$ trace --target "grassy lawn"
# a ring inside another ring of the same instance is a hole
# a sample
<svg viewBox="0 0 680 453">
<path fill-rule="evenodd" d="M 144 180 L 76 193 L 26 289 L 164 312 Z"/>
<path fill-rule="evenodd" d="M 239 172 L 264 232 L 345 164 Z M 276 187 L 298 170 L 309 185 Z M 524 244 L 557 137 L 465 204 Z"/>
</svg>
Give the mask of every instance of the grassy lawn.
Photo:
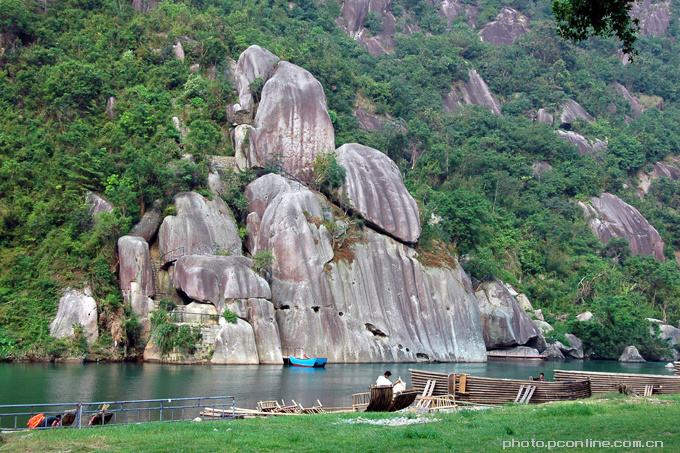
<svg viewBox="0 0 680 453">
<path fill-rule="evenodd" d="M 680 395 L 645 398 L 625 397 L 613 394 L 581 401 L 522 406 L 516 405 L 488 410 L 464 411 L 447 414 L 418 415 L 350 413 L 208 422 L 157 423 L 85 429 L 62 429 L 2 434 L 1 452 L 40 452 L 49 451 L 72 452 L 92 451 L 115 452 L 158 452 L 175 451 L 190 452 L 349 451 L 364 452 L 461 451 L 502 451 L 504 443 L 515 441 L 515 447 L 506 451 L 547 451 L 548 441 L 643 441 L 663 441 L 664 451 L 680 451 Z M 433 422 L 395 426 L 362 423 L 366 420 L 383 423 L 400 418 L 415 419 L 421 417 Z M 562 448 L 554 450 L 571 451 L 595 451 L 601 448 Z M 658 449 L 625 447 L 613 451 L 649 451 Z M 545 442 L 545 447 L 541 448 L 536 442 Z"/>
</svg>

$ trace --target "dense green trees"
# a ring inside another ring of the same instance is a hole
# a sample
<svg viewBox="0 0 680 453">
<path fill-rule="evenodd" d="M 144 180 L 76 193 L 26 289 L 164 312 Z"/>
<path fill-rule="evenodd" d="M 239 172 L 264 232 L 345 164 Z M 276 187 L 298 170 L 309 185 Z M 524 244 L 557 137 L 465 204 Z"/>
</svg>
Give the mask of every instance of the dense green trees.
<svg viewBox="0 0 680 453">
<path fill-rule="evenodd" d="M 616 306 L 624 320 L 653 316 L 675 323 L 680 319 L 678 270 L 673 251 L 680 249 L 680 183 L 669 179 L 654 181 L 645 200 L 635 195 L 637 172 L 680 153 L 679 98 L 680 29 L 675 8 L 668 37 L 641 37 L 636 44 L 640 52 L 633 64 L 624 65 L 615 55 L 618 45 L 614 39 L 595 38 L 577 45 L 559 39 L 547 0 L 479 1 L 478 27 L 508 5 L 530 17 L 530 31 L 512 46 L 494 47 L 485 42 L 458 17 L 450 27 L 431 3 L 397 0 L 392 7 L 397 20 L 393 54 L 374 57 L 334 24 L 341 13 L 339 3 L 235 0 L 164 1 L 142 15 L 123 2 L 0 0 L 0 194 L 0 357 L 32 353 L 42 357 L 61 353 L 65 346 L 48 338 L 48 326 L 62 288 L 91 285 L 100 304 L 102 331 L 123 325 L 115 341 L 134 348 L 138 325 L 122 304 L 116 274 L 116 242 L 158 198 L 166 205 L 179 190 L 206 189 L 206 156 L 232 154 L 225 108 L 236 99 L 229 80 L 229 62 L 254 43 L 310 71 L 323 84 L 338 145 L 354 141 L 380 149 L 397 162 L 423 213 L 424 242 L 444 239 L 456 247 L 473 279 L 496 276 L 515 285 L 551 317 L 592 309 L 603 319 Z M 576 203 L 606 191 L 614 192 L 642 211 L 665 239 L 667 262 L 631 256 L 625 243 L 617 240 L 605 246 L 591 233 Z M 575 122 L 570 127 L 590 139 L 608 140 L 608 149 L 595 156 L 582 156 L 554 132 L 554 126 L 529 120 L 540 107 L 555 115 L 566 99 L 574 99 L 599 119 L 595 123 Z M 502 117 L 482 107 L 461 106 L 455 114 L 443 112 L 442 97 L 457 83 L 466 82 L 470 68 L 476 69 L 502 103 Z M 229 188 L 225 199 L 240 220 L 247 208 L 242 189 L 255 175 L 250 173 L 224 175 Z M 88 190 L 102 193 L 116 206 L 94 224 L 83 201 Z M 360 131 L 354 111 L 358 104 L 386 120 L 384 129 Z M 641 101 L 644 111 L 637 119 L 614 83 L 621 83 Z M 605 327 L 620 334 L 628 323 L 613 318 Z M 373 34 L 380 33 L 378 14 L 367 22 Z M 184 62 L 173 55 L 178 42 L 186 53 Z M 102 336 L 102 349 L 112 348 L 111 333 Z M 332 171 L 323 183 L 333 186 L 339 175 Z M 187 152 L 196 158 L 196 164 L 180 159 Z M 578 332 L 595 342 L 595 332 Z M 181 131 L 176 129 L 171 118 L 178 117 Z"/>
</svg>

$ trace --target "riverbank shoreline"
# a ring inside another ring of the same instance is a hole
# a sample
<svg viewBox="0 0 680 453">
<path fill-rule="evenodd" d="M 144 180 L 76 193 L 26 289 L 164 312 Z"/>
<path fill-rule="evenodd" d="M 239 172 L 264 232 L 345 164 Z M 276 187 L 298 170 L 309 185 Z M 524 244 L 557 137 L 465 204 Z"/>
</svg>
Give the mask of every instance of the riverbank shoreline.
<svg viewBox="0 0 680 453">
<path fill-rule="evenodd" d="M 680 451 L 680 428 L 675 421 L 680 417 L 680 395 L 652 397 L 634 397 L 618 394 L 608 394 L 583 400 L 532 405 L 511 405 L 485 410 L 462 410 L 450 413 L 429 414 L 405 413 L 347 413 L 216 421 L 165 423 L 147 423 L 84 429 L 61 429 L 1 434 L 0 452 L 67 451 L 149 452 L 174 451 L 192 451 L 197 452 L 228 451 L 345 451 L 350 448 L 359 451 L 458 451 L 477 451 L 481 448 L 492 451 L 502 451 L 508 447 L 517 451 L 545 451 L 548 445 L 574 446 L 576 451 L 592 451 L 592 447 L 604 442 L 618 442 L 629 451 L 646 447 L 645 442 L 657 442 L 656 446 L 673 451 Z"/>
</svg>

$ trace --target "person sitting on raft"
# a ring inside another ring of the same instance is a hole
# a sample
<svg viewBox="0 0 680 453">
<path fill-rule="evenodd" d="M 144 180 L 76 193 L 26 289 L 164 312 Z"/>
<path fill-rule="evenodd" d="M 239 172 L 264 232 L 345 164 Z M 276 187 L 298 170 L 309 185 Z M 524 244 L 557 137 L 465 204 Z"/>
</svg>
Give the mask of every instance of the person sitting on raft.
<svg viewBox="0 0 680 453">
<path fill-rule="evenodd" d="M 389 378 L 391 376 L 391 372 L 388 370 L 386 371 L 385 371 L 383 375 L 379 376 L 376 381 L 376 386 L 391 386 L 393 385 Z"/>
</svg>

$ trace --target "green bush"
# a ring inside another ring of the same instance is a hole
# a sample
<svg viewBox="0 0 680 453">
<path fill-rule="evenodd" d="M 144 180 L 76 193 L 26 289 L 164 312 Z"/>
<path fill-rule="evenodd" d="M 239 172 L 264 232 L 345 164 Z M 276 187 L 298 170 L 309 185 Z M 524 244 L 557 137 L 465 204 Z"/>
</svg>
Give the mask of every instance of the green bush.
<svg viewBox="0 0 680 453">
<path fill-rule="evenodd" d="M 223 314 L 224 319 L 229 323 L 236 324 L 238 320 L 238 316 L 232 311 L 226 308 Z"/>
</svg>

